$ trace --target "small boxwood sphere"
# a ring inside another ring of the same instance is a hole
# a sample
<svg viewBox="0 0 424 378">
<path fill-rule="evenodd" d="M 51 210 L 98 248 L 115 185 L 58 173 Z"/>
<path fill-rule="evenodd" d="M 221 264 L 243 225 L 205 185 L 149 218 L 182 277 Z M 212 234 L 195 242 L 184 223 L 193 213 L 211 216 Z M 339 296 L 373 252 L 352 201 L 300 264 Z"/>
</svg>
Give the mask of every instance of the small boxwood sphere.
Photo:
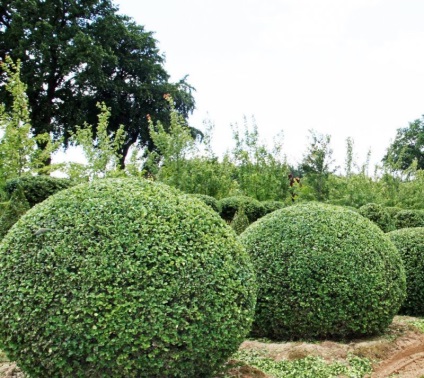
<svg viewBox="0 0 424 378">
<path fill-rule="evenodd" d="M 399 253 L 386 235 L 374 224 L 357 213 L 341 207 L 313 203 L 296 205 L 276 211 L 267 215 L 251 225 L 239 237 L 250 254 L 257 273 L 258 287 L 258 297 L 255 318 L 252 331 L 252 336 L 283 340 L 323 338 L 346 338 L 380 333 L 388 326 L 399 309 L 405 295 L 405 273 Z"/>
<path fill-rule="evenodd" d="M 214 211 L 200 201 L 163 185 L 135 179 L 110 179 L 80 185 L 58 193 L 30 210 L 13 226 L 0 245 L 0 348 L 26 372 L 32 377 L 206 377 L 213 374 L 238 347 L 250 329 L 256 294 L 255 277 L 248 255 L 234 233 Z"/>
<path fill-rule="evenodd" d="M 77 183 L 65 178 L 59 178 L 43 175 L 39 176 L 25 176 L 8 180 L 5 186 L 5 190 L 11 198 L 11 195 L 20 187 L 23 191 L 25 196 L 30 206 L 31 207 L 41 202 L 58 191 L 63 190 L 75 185 Z"/>
<path fill-rule="evenodd" d="M 411 210 L 403 210 L 398 212 L 394 217 L 395 229 L 409 228 L 420 227 L 424 227 L 424 210 L 417 210 L 413 209 Z"/>
<path fill-rule="evenodd" d="M 378 226 L 385 232 L 388 232 L 394 230 L 394 224 L 390 215 L 386 208 L 379 204 L 373 203 L 369 203 L 364 205 L 359 208 L 359 213 L 373 222 Z"/>
<path fill-rule="evenodd" d="M 424 227 L 418 227 L 416 228 L 406 228 L 390 232 L 388 235 L 399 251 L 403 260 L 405 266 L 407 290 L 407 296 L 400 310 L 400 313 L 415 316 L 424 316 Z"/>
<path fill-rule="evenodd" d="M 265 210 L 261 202 L 253 198 L 246 196 L 233 196 L 224 198 L 219 201 L 221 212 L 220 214 L 222 218 L 228 222 L 232 221 L 237 211 L 242 208 L 244 212 L 247 216 L 250 223 L 254 222 L 265 214 Z"/>
</svg>

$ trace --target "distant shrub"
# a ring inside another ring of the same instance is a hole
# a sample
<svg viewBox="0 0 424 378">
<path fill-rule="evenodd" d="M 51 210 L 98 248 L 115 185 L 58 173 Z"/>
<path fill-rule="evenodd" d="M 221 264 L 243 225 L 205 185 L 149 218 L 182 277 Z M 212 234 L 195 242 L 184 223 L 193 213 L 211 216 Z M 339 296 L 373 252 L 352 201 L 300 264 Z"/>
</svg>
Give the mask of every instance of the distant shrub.
<svg viewBox="0 0 424 378">
<path fill-rule="evenodd" d="M 401 313 L 413 316 L 424 316 L 424 227 L 418 228 L 406 228 L 390 232 L 388 235 L 399 251 L 404 262 L 406 274 L 407 296 L 400 310 Z"/>
<path fill-rule="evenodd" d="M 359 213 L 373 222 L 378 226 L 385 232 L 388 232 L 394 230 L 394 225 L 391 217 L 389 213 L 386 208 L 379 204 L 373 203 L 369 203 L 364 205 L 359 208 Z"/>
<path fill-rule="evenodd" d="M 21 187 L 28 202 L 31 208 L 38 203 L 40 203 L 53 194 L 57 192 L 75 185 L 75 183 L 68 179 L 48 176 L 24 176 L 19 178 L 8 180 L 6 183 L 5 189 L 10 197 L 18 187 Z"/>
<path fill-rule="evenodd" d="M 0 240 L 6 235 L 9 230 L 20 218 L 24 214 L 28 211 L 30 207 L 28 201 L 27 201 L 22 189 L 18 187 L 13 193 L 9 201 L 2 204 L 1 210 L 0 221 Z"/>
<path fill-rule="evenodd" d="M 161 184 L 135 179 L 110 179 L 84 184 L 59 192 L 31 209 L 13 226 L 0 245 L 0 348 L 32 377 L 211 377 L 240 345 L 250 328 L 255 302 L 256 288 L 253 270 L 248 255 L 232 231 L 213 210 L 200 201 Z"/>
<path fill-rule="evenodd" d="M 394 218 L 396 214 L 403 210 L 402 208 L 396 207 L 385 207 L 386 211 L 388 212 L 391 217 L 394 223 Z"/>
<path fill-rule="evenodd" d="M 219 201 L 221 209 L 221 217 L 228 222 L 232 221 L 238 209 L 242 207 L 245 213 L 248 218 L 250 223 L 255 221 L 264 215 L 264 207 L 261 202 L 257 200 L 250 197 L 244 196 L 234 196 L 230 197 L 224 198 Z"/>
<path fill-rule="evenodd" d="M 264 215 L 280 209 L 286 207 L 286 205 L 284 202 L 280 201 L 262 201 L 261 203 L 264 209 Z"/>
<path fill-rule="evenodd" d="M 424 210 L 402 210 L 397 213 L 394 217 L 394 222 L 396 230 L 397 229 L 416 227 L 424 227 Z"/>
<path fill-rule="evenodd" d="M 282 340 L 318 338 L 345 338 L 376 334 L 384 331 L 398 311 L 405 296 L 405 273 L 399 253 L 386 235 L 374 224 L 357 213 L 340 207 L 315 203 L 294 205 L 277 211 L 265 216 L 250 226 L 240 235 L 240 239 L 250 254 L 257 274 L 258 286 L 258 297 L 252 336 Z"/>
<path fill-rule="evenodd" d="M 248 218 L 244 211 L 243 207 L 242 207 L 237 210 L 237 211 L 233 219 L 229 225 L 233 228 L 237 235 L 239 235 L 248 227 L 250 223 Z"/>
<path fill-rule="evenodd" d="M 208 195 L 200 194 L 189 194 L 197 198 L 210 207 L 219 214 L 220 210 L 219 201 L 213 197 Z"/>
</svg>

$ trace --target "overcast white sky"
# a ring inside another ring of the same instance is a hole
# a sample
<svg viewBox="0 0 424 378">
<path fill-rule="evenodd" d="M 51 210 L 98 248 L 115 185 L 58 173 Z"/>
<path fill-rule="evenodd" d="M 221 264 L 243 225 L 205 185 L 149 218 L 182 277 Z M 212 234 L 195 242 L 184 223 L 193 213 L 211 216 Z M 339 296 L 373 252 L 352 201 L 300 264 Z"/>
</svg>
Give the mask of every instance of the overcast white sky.
<svg viewBox="0 0 424 378">
<path fill-rule="evenodd" d="M 160 50 L 166 57 L 166 69 L 174 82 L 188 74 L 188 82 L 195 87 L 196 110 L 189 120 L 192 126 L 201 128 L 203 119 L 210 118 L 215 124 L 214 146 L 218 153 L 231 146 L 230 124 L 243 123 L 243 116 L 255 116 L 261 136 L 269 140 L 280 131 L 284 132 L 284 148 L 290 162 L 300 161 L 307 145 L 308 129 L 332 135 L 332 146 L 339 165 L 343 165 L 345 154 L 345 138 L 353 136 L 360 163 L 364 161 L 368 149 L 372 148 L 372 162 L 379 161 L 399 128 L 420 117 L 424 112 L 424 0 L 177 0 L 114 0 L 121 12 L 131 17 L 148 31 L 154 31 Z"/>
</svg>

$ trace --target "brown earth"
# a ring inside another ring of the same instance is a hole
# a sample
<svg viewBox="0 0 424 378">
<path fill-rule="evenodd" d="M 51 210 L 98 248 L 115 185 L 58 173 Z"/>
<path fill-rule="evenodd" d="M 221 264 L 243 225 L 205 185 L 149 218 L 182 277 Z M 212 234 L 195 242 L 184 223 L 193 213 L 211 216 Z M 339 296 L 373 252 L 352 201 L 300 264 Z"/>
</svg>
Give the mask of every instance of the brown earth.
<svg viewBox="0 0 424 378">
<path fill-rule="evenodd" d="M 282 359 L 294 360 L 308 356 L 319 356 L 329 362 L 341 361 L 346 360 L 349 354 L 367 358 L 374 361 L 373 372 L 369 378 L 386 378 L 390 377 L 405 378 L 419 378 L 424 377 L 424 334 L 412 324 L 417 319 L 403 316 L 395 318 L 387 333 L 381 336 L 370 339 L 361 339 L 344 343 L 329 341 L 325 341 L 318 343 L 297 342 L 275 343 L 246 340 L 239 349 L 258 350 L 268 357 L 278 361 Z M 227 372 L 232 378 L 273 378 L 254 367 L 241 364 L 231 359 L 227 364 L 233 367 Z M 10 362 L 0 362 L 0 378 L 24 378 L 23 374 L 15 364 Z"/>
<path fill-rule="evenodd" d="M 369 339 L 362 339 L 344 343 L 329 341 L 325 341 L 318 343 L 297 342 L 273 343 L 254 341 L 245 341 L 239 349 L 257 350 L 267 357 L 278 361 L 283 359 L 292 360 L 312 356 L 320 357 L 329 362 L 344 361 L 350 355 L 367 358 L 373 361 L 373 372 L 368 378 L 386 378 L 390 377 L 403 378 L 424 378 L 424 334 L 412 324 L 416 318 L 402 316 L 395 318 L 387 333 L 381 336 Z M 235 367 L 229 370 L 229 374 L 235 378 L 272 378 L 253 367 L 244 365 Z M 228 363 L 236 365 L 236 360 Z"/>
</svg>

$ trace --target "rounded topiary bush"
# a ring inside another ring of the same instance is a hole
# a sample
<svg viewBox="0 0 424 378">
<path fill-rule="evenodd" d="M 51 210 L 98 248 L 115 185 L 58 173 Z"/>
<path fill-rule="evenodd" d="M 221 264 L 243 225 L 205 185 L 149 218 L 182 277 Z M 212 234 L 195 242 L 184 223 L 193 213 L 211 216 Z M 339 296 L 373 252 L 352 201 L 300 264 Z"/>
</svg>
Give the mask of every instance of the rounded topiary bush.
<svg viewBox="0 0 424 378">
<path fill-rule="evenodd" d="M 219 202 L 221 209 L 221 217 L 228 222 L 232 221 L 237 211 L 242 207 L 244 212 L 248 218 L 250 223 L 254 222 L 265 214 L 265 210 L 261 202 L 253 198 L 246 196 L 234 196 L 232 197 L 227 197 L 220 200 Z"/>
<path fill-rule="evenodd" d="M 393 221 L 396 214 L 403 210 L 402 208 L 391 206 L 387 206 L 389 207 L 385 207 L 386 211 L 388 212 L 392 219 Z"/>
<path fill-rule="evenodd" d="M 262 215 L 268 214 L 272 212 L 280 209 L 286 207 L 286 205 L 284 202 L 280 201 L 262 201 L 261 203 L 264 209 L 264 214 Z"/>
<path fill-rule="evenodd" d="M 408 228 L 419 227 L 424 227 L 424 210 L 417 210 L 411 209 L 413 210 L 403 210 L 398 212 L 394 217 L 394 223 L 396 229 Z"/>
<path fill-rule="evenodd" d="M 373 203 L 369 203 L 364 205 L 359 208 L 359 213 L 363 216 L 367 218 L 379 226 L 384 232 L 388 232 L 394 230 L 394 226 L 392 218 L 386 208 L 379 204 Z"/>
<path fill-rule="evenodd" d="M 189 194 L 200 200 L 204 203 L 212 208 L 215 212 L 220 213 L 220 210 L 219 201 L 213 197 L 208 195 L 200 194 Z"/>
<path fill-rule="evenodd" d="M 414 316 L 424 316 L 424 228 L 420 227 L 421 228 L 406 228 L 390 232 L 388 235 L 399 251 L 403 260 L 406 274 L 407 296 L 400 310 L 401 313 Z"/>
<path fill-rule="evenodd" d="M 72 181 L 65 178 L 58 178 L 44 175 L 42 176 L 25 176 L 9 180 L 6 182 L 5 189 L 9 196 L 12 196 L 13 192 L 18 188 L 22 189 L 28 202 L 31 207 L 43 201 L 50 196 L 57 192 L 68 188 L 76 184 Z"/>
<path fill-rule="evenodd" d="M 13 226 L 0 245 L 0 348 L 32 377 L 209 377 L 236 350 L 250 328 L 256 293 L 253 269 L 248 255 L 234 233 L 213 210 L 199 201 L 164 185 L 133 179 L 110 179 L 80 185 L 58 193 L 32 208 Z"/>
<path fill-rule="evenodd" d="M 251 225 L 239 237 L 250 254 L 257 274 L 258 286 L 258 295 L 255 318 L 252 330 L 252 336 L 284 340 L 306 338 L 346 338 L 380 333 L 388 326 L 399 309 L 405 295 L 405 273 L 399 253 L 386 235 L 374 224 L 357 213 L 341 207 L 314 203 L 296 205 L 276 211 L 267 215 Z"/>
</svg>

